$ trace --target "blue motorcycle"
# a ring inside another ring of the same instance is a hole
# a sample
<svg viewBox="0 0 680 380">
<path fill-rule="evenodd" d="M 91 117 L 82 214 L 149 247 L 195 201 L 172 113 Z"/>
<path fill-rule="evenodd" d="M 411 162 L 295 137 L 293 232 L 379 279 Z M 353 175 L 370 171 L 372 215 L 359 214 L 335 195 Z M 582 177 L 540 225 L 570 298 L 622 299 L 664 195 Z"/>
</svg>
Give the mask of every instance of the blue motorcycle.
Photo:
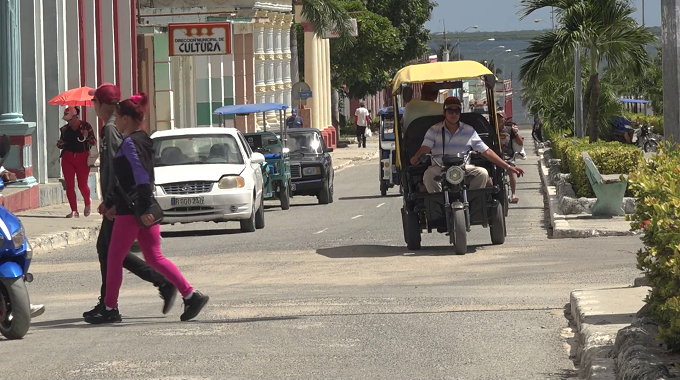
<svg viewBox="0 0 680 380">
<path fill-rule="evenodd" d="M 33 276 L 28 271 L 32 257 L 32 250 L 25 236 L 24 228 L 19 218 L 4 207 L 0 205 L 0 334 L 9 339 L 19 339 L 25 336 L 29 328 L 31 317 L 29 297 L 25 282 L 32 282 Z M 0 167 L 3 164 L 9 153 L 10 145 L 9 137 L 5 135 L 0 138 Z M 0 178 L 0 192 L 4 187 L 4 183 Z"/>
</svg>

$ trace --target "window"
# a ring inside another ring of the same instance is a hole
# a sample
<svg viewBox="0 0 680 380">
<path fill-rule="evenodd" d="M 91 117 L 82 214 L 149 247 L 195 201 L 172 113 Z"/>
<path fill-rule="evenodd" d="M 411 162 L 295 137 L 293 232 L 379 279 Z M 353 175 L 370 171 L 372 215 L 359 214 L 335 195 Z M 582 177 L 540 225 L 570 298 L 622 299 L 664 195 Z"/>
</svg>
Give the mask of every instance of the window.
<svg viewBox="0 0 680 380">
<path fill-rule="evenodd" d="M 291 153 L 309 153 L 318 154 L 323 153 L 323 144 L 322 140 L 317 132 L 311 131 L 309 132 L 297 132 L 288 134 L 288 146 Z"/>
<path fill-rule="evenodd" d="M 244 137 L 241 132 L 238 132 L 239 139 L 240 139 L 244 149 L 246 151 L 246 155 L 247 155 L 249 159 L 252 155 L 252 150 Z"/>
<path fill-rule="evenodd" d="M 166 137 L 153 139 L 155 154 L 155 167 L 182 165 L 205 164 L 243 164 L 244 160 L 238 142 L 233 136 L 229 135 L 220 134 L 218 135 L 191 135 Z"/>
</svg>

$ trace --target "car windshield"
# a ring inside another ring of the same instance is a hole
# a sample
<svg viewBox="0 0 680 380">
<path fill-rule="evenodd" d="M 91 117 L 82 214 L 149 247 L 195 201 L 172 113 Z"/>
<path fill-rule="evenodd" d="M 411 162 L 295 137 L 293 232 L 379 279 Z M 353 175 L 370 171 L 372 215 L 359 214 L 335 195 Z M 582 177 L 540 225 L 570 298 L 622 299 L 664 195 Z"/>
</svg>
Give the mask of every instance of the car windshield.
<svg viewBox="0 0 680 380">
<path fill-rule="evenodd" d="M 219 135 L 190 135 L 165 137 L 153 139 L 155 152 L 155 167 L 169 166 L 201 164 L 243 164 L 244 162 L 242 154 L 236 139 L 230 135 L 217 134 Z"/>
<path fill-rule="evenodd" d="M 394 126 L 394 120 L 385 119 L 384 121 L 383 119 L 382 139 L 385 141 L 394 141 L 395 139 Z"/>
<path fill-rule="evenodd" d="M 309 132 L 303 132 L 289 133 L 288 138 L 288 147 L 291 153 L 310 153 L 319 154 L 323 152 L 320 136 L 317 132 L 311 131 Z"/>
</svg>

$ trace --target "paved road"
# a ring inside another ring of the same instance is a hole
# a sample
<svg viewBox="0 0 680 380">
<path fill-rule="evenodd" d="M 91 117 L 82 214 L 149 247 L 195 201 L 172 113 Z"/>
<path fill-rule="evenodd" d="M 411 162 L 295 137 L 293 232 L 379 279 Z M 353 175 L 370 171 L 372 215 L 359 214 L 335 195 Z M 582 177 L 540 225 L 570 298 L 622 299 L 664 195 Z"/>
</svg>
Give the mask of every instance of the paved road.
<svg viewBox="0 0 680 380">
<path fill-rule="evenodd" d="M 467 256 L 451 256 L 445 235 L 424 235 L 422 251 L 410 253 L 404 246 L 399 213 L 401 200 L 394 189 L 386 199 L 379 196 L 376 160 L 343 170 L 336 177 L 336 203 L 319 207 L 313 198 L 296 198 L 289 212 L 271 206 L 266 213 L 266 229 L 252 234 L 238 234 L 238 224 L 204 224 L 164 227 L 164 250 L 195 286 L 211 296 L 211 302 L 195 322 L 179 323 L 180 305 L 164 318 L 160 313 L 161 302 L 153 288 L 130 275 L 125 276 L 120 303 L 125 322 L 109 327 L 85 325 L 79 315 L 95 303 L 98 286 L 98 268 L 93 247 L 85 246 L 40 256 L 32 268 L 37 280 L 28 286 L 35 302 L 46 302 L 49 311 L 34 322 L 25 340 L 0 342 L 3 378 L 49 379 L 70 378 L 83 379 L 276 378 L 317 379 L 340 378 L 375 379 L 416 379 L 567 378 L 573 369 L 560 333 L 567 326 L 562 311 L 573 288 L 629 284 L 636 275 L 634 251 L 640 244 L 636 237 L 574 240 L 552 240 L 547 237 L 535 157 L 519 162 L 528 172 L 520 184 L 520 203 L 510 210 L 507 244 L 491 247 L 488 231 L 476 226 L 467 242 L 474 245 Z"/>
</svg>

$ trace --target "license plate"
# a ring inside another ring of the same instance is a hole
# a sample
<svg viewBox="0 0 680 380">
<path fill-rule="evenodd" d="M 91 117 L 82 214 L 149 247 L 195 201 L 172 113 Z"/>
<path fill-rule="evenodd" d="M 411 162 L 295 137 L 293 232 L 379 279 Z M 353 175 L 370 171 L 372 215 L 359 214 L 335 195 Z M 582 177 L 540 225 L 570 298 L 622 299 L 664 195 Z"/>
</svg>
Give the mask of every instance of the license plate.
<svg viewBox="0 0 680 380">
<path fill-rule="evenodd" d="M 188 206 L 203 205 L 204 203 L 204 197 L 189 197 L 185 198 L 172 198 L 171 201 L 172 206 Z"/>
</svg>

